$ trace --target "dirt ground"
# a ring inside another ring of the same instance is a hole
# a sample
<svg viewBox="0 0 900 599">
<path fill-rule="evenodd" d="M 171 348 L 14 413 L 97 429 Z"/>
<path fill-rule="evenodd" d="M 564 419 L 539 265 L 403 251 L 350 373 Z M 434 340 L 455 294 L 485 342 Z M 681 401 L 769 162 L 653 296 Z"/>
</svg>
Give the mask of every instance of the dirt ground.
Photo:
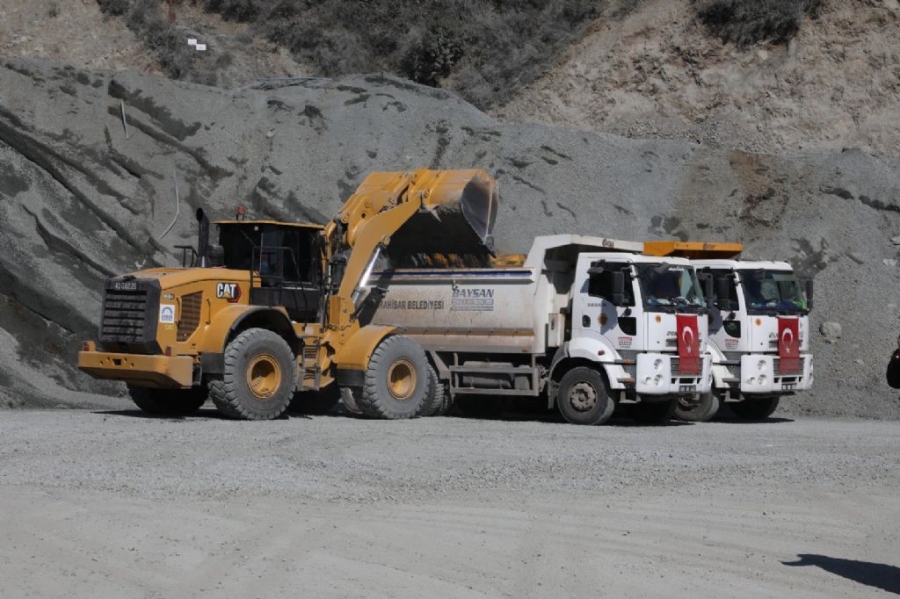
<svg viewBox="0 0 900 599">
<path fill-rule="evenodd" d="M 128 409 L 4 412 L 0 424 L 0 596 L 113 598 L 192 597 L 420 597 L 426 594 L 441 597 L 864 597 L 900 594 L 900 561 L 896 553 L 900 505 L 900 423 L 777 419 L 765 424 L 720 423 L 641 428 L 624 422 L 595 429 L 535 420 L 480 421 L 450 417 L 390 422 L 335 416 L 253 423 L 222 420 L 210 409 L 188 420 L 150 419 Z"/>
</svg>

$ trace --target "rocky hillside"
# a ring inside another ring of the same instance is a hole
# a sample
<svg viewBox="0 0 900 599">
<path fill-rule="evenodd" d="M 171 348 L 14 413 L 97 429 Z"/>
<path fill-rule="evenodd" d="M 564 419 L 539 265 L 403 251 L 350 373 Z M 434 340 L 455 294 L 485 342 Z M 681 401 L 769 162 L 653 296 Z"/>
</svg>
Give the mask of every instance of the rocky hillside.
<svg viewBox="0 0 900 599">
<path fill-rule="evenodd" d="M 429 167 L 484 167 L 500 178 L 502 203 L 496 234 L 501 251 L 525 250 L 532 235 L 562 232 L 605 235 L 628 239 L 670 238 L 744 241 L 750 258 L 789 258 L 803 274 L 817 277 L 817 307 L 812 316 L 817 390 L 792 402 L 792 412 L 900 418 L 897 396 L 885 387 L 882 372 L 898 331 L 898 251 L 891 241 L 900 226 L 900 161 L 859 151 L 799 152 L 790 157 L 749 153 L 690 142 L 631 140 L 613 135 L 500 122 L 450 94 L 385 76 L 361 76 L 224 90 L 131 73 L 94 72 L 37 60 L 7 59 L 0 64 L 0 395 L 6 403 L 41 405 L 89 401 L 81 392 L 119 392 L 82 376 L 72 367 L 81 338 L 92 337 L 99 317 L 101 280 L 110 274 L 158 264 L 176 265 L 174 246 L 195 240 L 194 208 L 203 206 L 217 216 L 229 216 L 239 202 L 249 205 L 260 216 L 323 222 L 369 171 Z M 840 323 L 842 336 L 825 338 L 817 331 L 824 322 Z"/>
<path fill-rule="evenodd" d="M 503 120 L 530 121 L 571 128 L 612 132 L 630 137 L 685 139 L 754 152 L 793 154 L 858 148 L 865 152 L 900 158 L 900 3 L 896 0 L 825 0 L 813 15 L 803 14 L 797 34 L 784 44 L 766 43 L 748 46 L 723 42 L 708 25 L 697 18 L 697 0 L 646 0 L 620 21 L 600 18 L 582 39 L 570 47 L 561 62 L 493 114 Z M 730 5 L 766 3 L 757 0 Z"/>
</svg>

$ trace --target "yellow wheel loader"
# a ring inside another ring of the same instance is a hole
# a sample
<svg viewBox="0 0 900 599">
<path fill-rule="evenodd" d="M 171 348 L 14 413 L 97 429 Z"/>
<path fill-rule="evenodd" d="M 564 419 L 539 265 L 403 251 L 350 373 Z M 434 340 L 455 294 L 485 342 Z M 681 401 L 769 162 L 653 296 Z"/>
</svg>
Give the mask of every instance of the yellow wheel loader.
<svg viewBox="0 0 900 599">
<path fill-rule="evenodd" d="M 218 221 L 218 244 L 209 243 L 209 222 L 199 210 L 200 231 L 197 250 L 190 249 L 190 266 L 148 269 L 107 279 L 98 340 L 85 342 L 77 363 L 79 368 L 97 378 L 125 381 L 135 405 L 148 413 L 185 415 L 198 409 L 209 396 L 221 413 L 234 418 L 259 420 L 278 418 L 293 401 L 299 410 L 324 413 L 340 399 L 340 387 L 356 390 L 347 400 L 368 415 L 392 419 L 416 416 L 441 399 L 436 375 L 419 343 L 397 333 L 396 327 L 366 324 L 366 312 L 382 298 L 380 289 L 367 284 L 376 262 L 398 265 L 482 266 L 490 264 L 493 228 L 498 200 L 496 182 L 482 170 L 418 170 L 406 172 L 379 172 L 369 175 L 330 222 L 324 225 L 241 219 Z"/>
</svg>

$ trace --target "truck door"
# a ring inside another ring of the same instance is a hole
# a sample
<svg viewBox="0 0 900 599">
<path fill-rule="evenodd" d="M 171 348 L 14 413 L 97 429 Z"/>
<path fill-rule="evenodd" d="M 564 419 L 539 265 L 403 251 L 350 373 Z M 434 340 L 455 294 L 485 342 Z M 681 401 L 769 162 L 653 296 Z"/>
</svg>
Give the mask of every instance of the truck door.
<svg viewBox="0 0 900 599">
<path fill-rule="evenodd" d="M 577 335 L 601 337 L 620 352 L 627 352 L 637 348 L 641 345 L 638 335 L 638 320 L 634 310 L 635 298 L 631 265 L 623 262 L 604 262 L 601 266 L 594 266 L 588 269 L 588 275 L 582 286 L 580 299 L 576 297 L 576 306 L 581 306 L 580 310 L 576 307 L 573 322 L 573 337 Z M 620 272 L 624 277 L 623 296 L 618 306 L 614 301 L 614 278 Z"/>
<path fill-rule="evenodd" d="M 714 300 L 709 316 L 709 339 L 721 352 L 728 352 L 741 351 L 747 343 L 741 343 L 747 332 L 742 330 L 746 325 L 740 308 L 739 293 L 734 272 L 729 269 L 709 269 L 708 271 L 714 278 Z"/>
</svg>

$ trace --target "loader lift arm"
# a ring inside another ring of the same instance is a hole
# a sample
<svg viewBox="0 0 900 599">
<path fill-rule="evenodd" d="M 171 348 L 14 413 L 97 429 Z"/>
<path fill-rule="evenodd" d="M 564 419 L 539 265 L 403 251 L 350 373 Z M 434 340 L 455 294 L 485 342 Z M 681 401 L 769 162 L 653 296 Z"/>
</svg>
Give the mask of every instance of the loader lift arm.
<svg viewBox="0 0 900 599">
<path fill-rule="evenodd" d="M 331 365 L 331 356 L 335 355 L 361 326 L 356 317 L 363 288 L 378 256 L 394 242 L 396 252 L 406 252 L 404 238 L 410 237 L 409 251 L 453 254 L 474 252 L 491 253 L 492 239 L 491 235 L 497 212 L 498 196 L 496 181 L 481 169 L 459 170 L 439 170 L 420 169 L 406 172 L 376 172 L 367 177 L 324 230 L 323 261 L 327 272 L 337 273 L 337 262 L 342 256 L 347 260 L 341 274 L 332 278 L 323 322 L 322 345 L 328 348 L 326 356 L 322 356 L 323 369 Z"/>
<path fill-rule="evenodd" d="M 416 236 L 416 251 L 455 253 L 479 250 L 489 252 L 492 243 L 491 234 L 496 216 L 497 200 L 496 182 L 481 169 L 440 171 L 421 169 L 409 172 L 378 172 L 368 176 L 324 230 L 326 260 L 333 261 L 340 253 L 350 251 L 345 268 L 329 299 L 327 329 L 344 328 L 350 324 L 359 298 L 359 291 L 378 254 L 390 245 L 393 237 L 402 227 L 415 221 L 416 227 L 410 234 Z"/>
</svg>

